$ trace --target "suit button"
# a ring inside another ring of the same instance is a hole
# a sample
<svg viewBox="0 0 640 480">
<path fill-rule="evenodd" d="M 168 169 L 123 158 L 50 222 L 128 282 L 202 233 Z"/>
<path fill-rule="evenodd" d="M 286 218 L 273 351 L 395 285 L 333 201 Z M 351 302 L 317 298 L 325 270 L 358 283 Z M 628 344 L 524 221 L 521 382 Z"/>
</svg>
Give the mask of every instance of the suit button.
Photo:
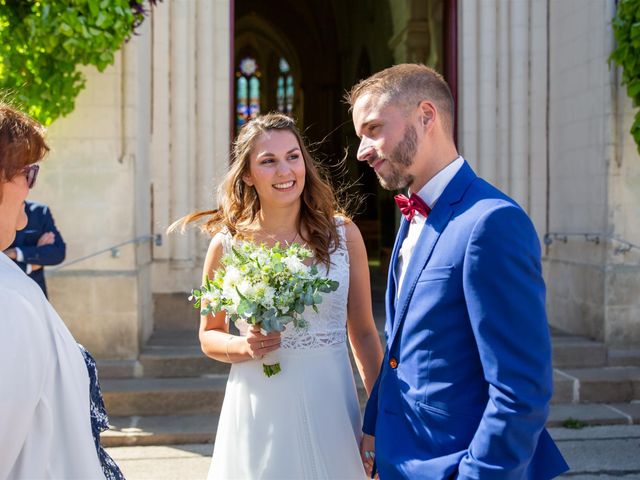
<svg viewBox="0 0 640 480">
<path fill-rule="evenodd" d="M 392 357 L 389 361 L 389 364 L 392 369 L 396 369 L 398 365 L 398 363 L 397 359 Z"/>
</svg>

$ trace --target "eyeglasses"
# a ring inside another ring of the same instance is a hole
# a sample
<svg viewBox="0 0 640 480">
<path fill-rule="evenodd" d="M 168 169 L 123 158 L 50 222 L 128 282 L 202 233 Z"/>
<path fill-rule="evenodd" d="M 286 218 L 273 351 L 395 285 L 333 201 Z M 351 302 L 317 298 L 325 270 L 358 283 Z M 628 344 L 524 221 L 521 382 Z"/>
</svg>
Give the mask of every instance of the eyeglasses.
<svg viewBox="0 0 640 480">
<path fill-rule="evenodd" d="M 36 182 L 40 166 L 36 164 L 34 164 L 24 167 L 23 172 L 26 176 L 27 182 L 29 189 L 33 188 Z"/>
</svg>

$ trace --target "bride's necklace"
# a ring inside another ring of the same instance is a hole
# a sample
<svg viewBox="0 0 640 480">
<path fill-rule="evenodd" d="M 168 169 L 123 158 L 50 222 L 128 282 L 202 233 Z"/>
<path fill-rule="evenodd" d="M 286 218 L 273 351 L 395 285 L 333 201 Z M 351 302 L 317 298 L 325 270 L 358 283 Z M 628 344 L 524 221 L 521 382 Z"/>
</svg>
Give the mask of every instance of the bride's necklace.
<svg viewBox="0 0 640 480">
<path fill-rule="evenodd" d="M 299 235 L 300 234 L 296 231 L 295 235 L 292 240 L 288 241 L 285 238 L 284 244 L 286 245 L 290 245 L 295 242 Z M 281 241 L 276 237 L 278 236 L 275 235 L 270 235 L 268 236 L 277 242 Z"/>
<path fill-rule="evenodd" d="M 262 234 L 264 237 L 269 239 L 275 242 L 286 245 L 290 245 L 295 242 L 298 238 L 300 233 L 296 230 L 295 234 L 291 240 L 286 240 L 288 239 L 281 240 L 278 235 L 263 231 Z"/>
</svg>

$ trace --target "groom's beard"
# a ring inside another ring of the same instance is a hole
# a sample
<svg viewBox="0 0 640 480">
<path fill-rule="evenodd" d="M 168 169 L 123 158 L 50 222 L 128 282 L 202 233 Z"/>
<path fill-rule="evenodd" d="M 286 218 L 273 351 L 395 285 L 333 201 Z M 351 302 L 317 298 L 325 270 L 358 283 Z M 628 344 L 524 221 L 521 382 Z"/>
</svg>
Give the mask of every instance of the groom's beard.
<svg viewBox="0 0 640 480">
<path fill-rule="evenodd" d="M 407 125 L 402 139 L 389 155 L 378 155 L 369 163 L 372 163 L 379 159 L 386 160 L 388 173 L 383 177 L 378 171 L 376 174 L 382 187 L 388 190 L 395 190 L 407 188 L 413 183 L 414 179 L 413 175 L 407 173 L 405 170 L 413 164 L 415 155 L 417 150 L 417 133 L 415 127 L 411 125 Z"/>
</svg>

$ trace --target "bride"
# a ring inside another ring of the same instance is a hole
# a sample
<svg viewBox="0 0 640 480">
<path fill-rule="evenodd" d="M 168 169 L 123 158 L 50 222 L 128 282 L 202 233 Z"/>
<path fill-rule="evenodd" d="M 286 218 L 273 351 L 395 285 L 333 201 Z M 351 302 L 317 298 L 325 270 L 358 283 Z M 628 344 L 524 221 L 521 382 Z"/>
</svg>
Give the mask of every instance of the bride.
<svg viewBox="0 0 640 480">
<path fill-rule="evenodd" d="M 320 175 L 292 119 L 280 114 L 267 114 L 251 121 L 242 128 L 233 146 L 233 162 L 219 190 L 219 210 L 194 213 L 179 221 L 183 226 L 205 216 L 204 230 L 213 235 L 204 265 L 204 274 L 212 278 L 223 256 L 235 242 L 250 241 L 271 245 L 298 242 L 311 249 L 321 274 L 339 282 L 337 291 L 324 295 L 317 314 L 308 308 L 303 315 L 310 327 L 297 330 L 291 324 L 281 333 L 261 334 L 259 329 L 237 321 L 240 335 L 230 335 L 224 312 L 202 317 L 199 336 L 203 352 L 213 359 L 232 364 L 218 426 L 208 479 L 366 479 L 359 451 L 361 425 L 359 405 L 346 342 L 348 337 L 367 394 L 372 390 L 382 359 L 382 351 L 372 314 L 367 255 L 358 227 L 341 214 L 330 186 Z M 269 379 L 263 374 L 261 357 L 277 349 L 282 371 Z"/>
</svg>

